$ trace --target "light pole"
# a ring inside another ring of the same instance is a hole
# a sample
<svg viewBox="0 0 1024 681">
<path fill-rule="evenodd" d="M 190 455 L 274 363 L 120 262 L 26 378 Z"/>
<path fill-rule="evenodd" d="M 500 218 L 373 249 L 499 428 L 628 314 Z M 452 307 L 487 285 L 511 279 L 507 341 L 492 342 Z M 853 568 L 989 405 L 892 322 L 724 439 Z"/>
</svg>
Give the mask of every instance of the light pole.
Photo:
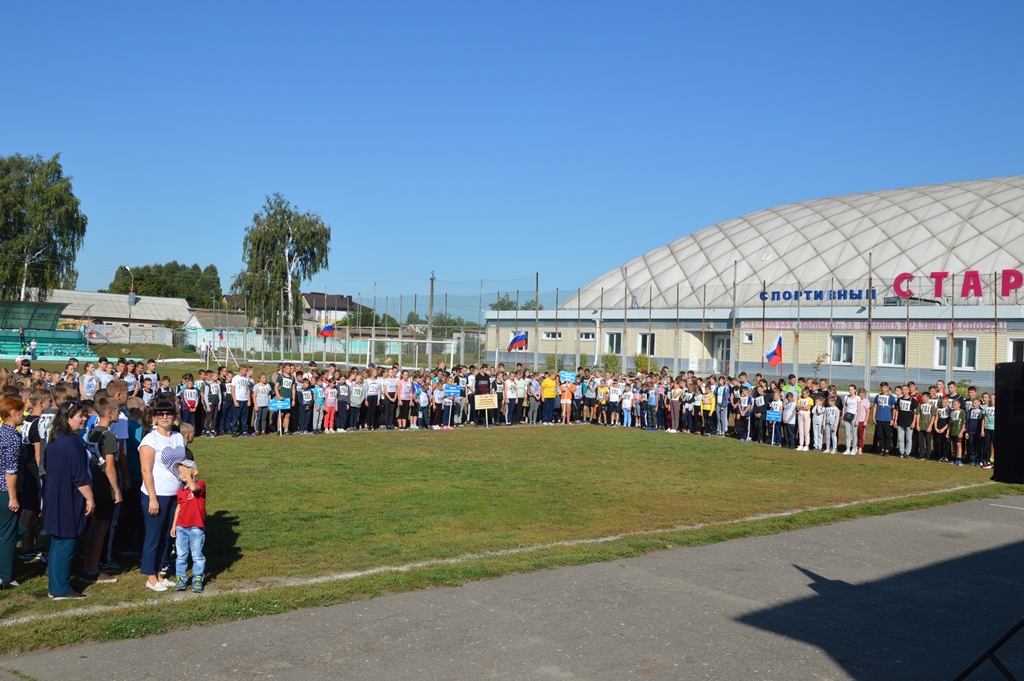
<svg viewBox="0 0 1024 681">
<path fill-rule="evenodd" d="M 131 345 L 131 331 L 132 309 L 134 305 L 134 274 L 129 266 L 125 266 L 125 268 L 131 276 L 131 283 L 129 288 L 128 301 L 128 344 Z"/>
</svg>

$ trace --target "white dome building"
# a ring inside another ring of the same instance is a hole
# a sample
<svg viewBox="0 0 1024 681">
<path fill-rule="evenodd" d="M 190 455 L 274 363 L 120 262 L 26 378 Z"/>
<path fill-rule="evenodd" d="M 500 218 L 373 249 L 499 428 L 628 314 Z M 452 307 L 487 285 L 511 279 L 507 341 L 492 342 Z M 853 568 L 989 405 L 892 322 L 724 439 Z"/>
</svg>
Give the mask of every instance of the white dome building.
<svg viewBox="0 0 1024 681">
<path fill-rule="evenodd" d="M 812 200 L 762 210 L 710 226 L 640 256 L 584 285 L 578 302 L 573 295 L 562 308 L 622 308 L 625 296 L 628 307 L 675 308 L 678 288 L 683 307 L 701 306 L 707 285 L 707 307 L 732 307 L 734 275 L 737 283 L 736 307 L 759 305 L 763 281 L 769 288 L 828 288 L 834 276 L 834 288 L 866 288 L 869 271 L 868 254 L 872 254 L 871 273 L 880 299 L 899 273 L 917 273 L 919 281 L 931 272 L 961 273 L 970 269 L 989 274 L 1024 264 L 1024 175 L 1005 178 L 933 185 Z"/>
<path fill-rule="evenodd" d="M 881 382 L 915 381 L 920 386 L 954 378 L 988 388 L 993 385 L 995 363 L 1024 360 L 1024 175 L 850 195 L 778 206 L 710 226 L 636 258 L 590 282 L 552 311 L 488 313 L 488 359 L 541 365 L 552 353 L 559 368 L 588 364 L 625 371 L 646 363 L 700 373 L 788 373 L 876 387 Z M 781 336 L 782 364 L 770 368 L 765 352 Z M 526 332 L 528 348 L 504 351 L 514 330 Z"/>
</svg>

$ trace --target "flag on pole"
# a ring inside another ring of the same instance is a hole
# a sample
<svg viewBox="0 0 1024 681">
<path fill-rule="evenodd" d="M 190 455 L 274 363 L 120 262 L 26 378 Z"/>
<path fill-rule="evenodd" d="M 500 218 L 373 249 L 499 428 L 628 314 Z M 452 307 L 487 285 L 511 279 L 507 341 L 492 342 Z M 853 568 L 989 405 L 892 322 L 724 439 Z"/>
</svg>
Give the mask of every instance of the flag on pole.
<svg viewBox="0 0 1024 681">
<path fill-rule="evenodd" d="M 782 333 L 780 333 L 770 346 L 765 354 L 765 357 L 768 362 L 769 366 L 774 367 L 778 366 L 783 360 Z"/>
<path fill-rule="evenodd" d="M 334 331 L 333 323 L 328 323 L 320 330 L 316 337 L 320 338 L 333 337 Z"/>
<path fill-rule="evenodd" d="M 224 339 L 224 330 L 220 329 L 218 333 L 218 340 L 223 341 Z"/>
<path fill-rule="evenodd" d="M 510 352 L 516 350 L 526 350 L 527 344 L 526 330 L 517 330 L 513 332 L 512 337 L 508 346 L 508 351 Z"/>
</svg>

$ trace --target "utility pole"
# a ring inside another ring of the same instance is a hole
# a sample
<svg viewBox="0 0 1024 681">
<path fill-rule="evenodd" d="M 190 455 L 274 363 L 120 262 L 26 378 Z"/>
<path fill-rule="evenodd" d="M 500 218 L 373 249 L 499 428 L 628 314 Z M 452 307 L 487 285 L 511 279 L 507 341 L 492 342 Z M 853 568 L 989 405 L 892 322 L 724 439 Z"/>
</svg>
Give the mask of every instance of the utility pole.
<svg viewBox="0 0 1024 681">
<path fill-rule="evenodd" d="M 433 367 L 433 348 L 432 344 L 433 334 L 433 307 L 434 303 L 435 275 L 434 271 L 431 271 L 428 307 L 427 334 L 427 367 Z"/>
<path fill-rule="evenodd" d="M 125 266 L 126 269 L 131 276 L 131 282 L 128 294 L 128 344 L 131 345 L 131 331 L 132 309 L 134 305 L 135 290 L 134 285 L 134 275 L 130 267 Z"/>
</svg>

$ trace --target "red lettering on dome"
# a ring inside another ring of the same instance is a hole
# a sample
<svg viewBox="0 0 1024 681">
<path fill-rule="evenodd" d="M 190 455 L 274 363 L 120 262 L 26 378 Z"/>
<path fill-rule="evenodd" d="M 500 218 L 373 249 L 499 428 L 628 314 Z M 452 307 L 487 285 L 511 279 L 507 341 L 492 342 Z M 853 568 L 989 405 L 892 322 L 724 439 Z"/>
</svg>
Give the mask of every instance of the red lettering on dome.
<svg viewBox="0 0 1024 681">
<path fill-rule="evenodd" d="M 949 277 L 949 272 L 933 272 L 928 276 L 934 281 L 934 298 L 943 298 L 943 283 L 945 279 Z"/>
<path fill-rule="evenodd" d="M 983 289 L 980 274 L 977 270 L 969 270 L 964 273 L 960 296 L 963 298 L 972 297 L 983 297 Z"/>
<path fill-rule="evenodd" d="M 908 286 L 904 286 L 904 284 L 908 284 L 914 279 L 914 275 L 910 273 L 900 273 L 895 279 L 893 287 L 896 295 L 904 299 L 912 297 L 915 293 Z"/>
<path fill-rule="evenodd" d="M 1002 271 L 1001 290 L 1001 295 L 1005 297 L 1009 296 L 1012 292 L 1020 288 L 1024 283 L 1024 276 L 1020 271 L 1013 269 L 1005 269 Z"/>
</svg>

